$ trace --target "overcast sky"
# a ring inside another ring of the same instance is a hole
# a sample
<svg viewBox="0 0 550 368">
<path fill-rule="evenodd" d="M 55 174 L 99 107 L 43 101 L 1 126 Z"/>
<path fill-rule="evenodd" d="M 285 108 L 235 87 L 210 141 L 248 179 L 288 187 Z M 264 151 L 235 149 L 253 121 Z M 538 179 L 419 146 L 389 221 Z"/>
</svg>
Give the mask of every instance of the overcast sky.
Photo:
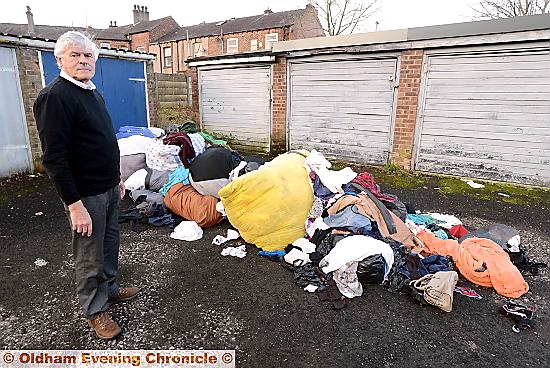
<svg viewBox="0 0 550 368">
<path fill-rule="evenodd" d="M 182 26 L 198 24 L 204 21 L 209 22 L 224 20 L 233 17 L 242 17 L 260 14 L 268 8 L 276 12 L 304 8 L 307 0 L 211 0 L 185 1 L 109 0 L 77 1 L 55 0 L 35 0 L 15 1 L 3 0 L 0 13 L 0 23 L 26 23 L 26 5 L 30 6 L 33 13 L 35 24 L 78 26 L 90 25 L 95 28 L 107 28 L 110 21 L 117 21 L 118 26 L 133 23 L 133 4 L 147 6 L 152 20 L 170 15 Z M 361 27 L 360 31 L 374 31 L 375 21 L 379 21 L 378 30 L 387 30 L 441 24 L 463 22 L 473 20 L 474 13 L 469 6 L 477 4 L 480 0 L 381 0 L 382 10 L 373 16 Z"/>
</svg>

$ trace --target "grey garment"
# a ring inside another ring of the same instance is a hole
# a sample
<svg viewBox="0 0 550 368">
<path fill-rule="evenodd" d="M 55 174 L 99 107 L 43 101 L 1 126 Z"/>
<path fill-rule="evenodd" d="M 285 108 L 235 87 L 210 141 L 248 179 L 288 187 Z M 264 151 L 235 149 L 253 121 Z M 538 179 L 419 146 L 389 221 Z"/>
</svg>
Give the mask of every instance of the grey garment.
<svg viewBox="0 0 550 368">
<path fill-rule="evenodd" d="M 194 189 L 198 192 L 203 195 L 209 195 L 215 197 L 219 199 L 218 191 L 225 186 L 231 182 L 228 178 L 222 178 L 218 179 L 208 180 L 197 182 L 193 181 L 192 176 L 190 171 L 189 173 L 189 179 L 190 183 Z"/>
<path fill-rule="evenodd" d="M 144 195 L 146 196 L 145 200 L 147 203 L 162 204 L 163 204 L 164 200 L 164 198 L 162 194 L 148 190 L 135 190 L 130 192 L 130 195 L 134 202 L 141 196 Z"/>
<path fill-rule="evenodd" d="M 145 180 L 145 188 L 149 189 L 153 191 L 157 192 L 168 182 L 171 171 L 162 171 L 146 168 L 147 174 Z"/>
<path fill-rule="evenodd" d="M 511 246 L 509 242 L 512 238 L 519 235 L 518 230 L 510 226 L 496 223 L 484 228 L 479 229 L 471 232 L 461 237 L 458 241 L 460 243 L 469 238 L 475 237 L 480 238 L 484 238 L 489 239 L 501 246 L 505 250 L 510 250 Z"/>
<path fill-rule="evenodd" d="M 139 170 L 147 167 L 146 162 L 146 157 L 144 153 L 140 153 L 136 154 L 130 155 L 120 157 L 120 170 L 121 180 L 125 181 L 135 172 Z"/>
<path fill-rule="evenodd" d="M 65 206 L 72 234 L 72 243 L 78 296 L 79 302 L 87 319 L 92 319 L 99 313 L 105 311 L 109 307 L 108 298 L 117 294 L 118 288 L 116 281 L 118 270 L 119 245 L 120 241 L 118 218 L 120 200 L 119 185 L 102 194 L 81 198 L 81 199 L 92 220 L 92 233 L 90 237 L 81 235 L 72 230 L 72 225 L 68 208 Z"/>
</svg>

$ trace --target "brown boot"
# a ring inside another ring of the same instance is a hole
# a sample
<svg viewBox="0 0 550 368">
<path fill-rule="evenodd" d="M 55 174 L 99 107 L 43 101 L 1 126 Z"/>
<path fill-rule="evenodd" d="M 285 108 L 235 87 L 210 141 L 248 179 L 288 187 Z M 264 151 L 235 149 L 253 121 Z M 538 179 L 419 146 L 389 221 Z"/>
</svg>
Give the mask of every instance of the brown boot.
<svg viewBox="0 0 550 368">
<path fill-rule="evenodd" d="M 118 292 L 115 296 L 111 297 L 108 299 L 109 303 L 114 304 L 121 302 L 127 301 L 135 298 L 138 294 L 140 290 L 139 288 L 135 287 L 128 287 L 126 288 L 119 288 Z"/>
<path fill-rule="evenodd" d="M 121 329 L 117 323 L 111 317 L 108 312 L 101 312 L 92 320 L 88 321 L 89 325 L 93 328 L 97 336 L 102 339 L 108 340 L 112 339 L 116 337 L 121 333 Z"/>
</svg>

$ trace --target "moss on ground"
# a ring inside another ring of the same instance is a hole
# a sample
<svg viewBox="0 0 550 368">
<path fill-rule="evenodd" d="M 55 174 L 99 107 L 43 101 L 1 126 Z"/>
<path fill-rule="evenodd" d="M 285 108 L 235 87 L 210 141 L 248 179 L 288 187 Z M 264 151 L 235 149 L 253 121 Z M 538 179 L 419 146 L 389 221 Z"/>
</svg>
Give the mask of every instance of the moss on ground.
<svg viewBox="0 0 550 368">
<path fill-rule="evenodd" d="M 484 185 L 484 187 L 477 189 L 473 188 L 465 182 L 466 178 L 439 175 L 422 173 L 414 173 L 400 168 L 394 165 L 376 166 L 355 165 L 340 161 L 331 161 L 332 165 L 332 170 L 340 170 L 348 166 L 358 173 L 366 171 L 373 175 L 377 183 L 394 188 L 410 189 L 424 187 L 437 188 L 443 194 L 448 195 L 459 194 L 469 196 L 477 199 L 509 203 L 513 204 L 526 206 L 537 205 L 545 207 L 550 207 L 550 189 L 546 188 L 527 186 L 518 184 L 499 182 L 485 181 L 478 179 L 472 179 L 473 181 Z"/>
</svg>

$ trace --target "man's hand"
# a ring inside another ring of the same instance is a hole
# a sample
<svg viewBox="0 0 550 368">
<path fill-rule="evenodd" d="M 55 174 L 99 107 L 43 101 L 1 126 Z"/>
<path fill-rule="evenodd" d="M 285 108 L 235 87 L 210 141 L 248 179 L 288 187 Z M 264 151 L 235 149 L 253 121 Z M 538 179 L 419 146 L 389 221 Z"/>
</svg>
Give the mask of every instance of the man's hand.
<svg viewBox="0 0 550 368">
<path fill-rule="evenodd" d="M 73 230 L 80 234 L 90 236 L 92 235 L 92 220 L 87 210 L 83 204 L 81 200 L 68 206 L 70 212 L 70 216 Z"/>
<path fill-rule="evenodd" d="M 125 188 L 124 183 L 121 179 L 119 186 L 120 194 L 121 201 L 124 198 L 125 194 Z"/>
</svg>

